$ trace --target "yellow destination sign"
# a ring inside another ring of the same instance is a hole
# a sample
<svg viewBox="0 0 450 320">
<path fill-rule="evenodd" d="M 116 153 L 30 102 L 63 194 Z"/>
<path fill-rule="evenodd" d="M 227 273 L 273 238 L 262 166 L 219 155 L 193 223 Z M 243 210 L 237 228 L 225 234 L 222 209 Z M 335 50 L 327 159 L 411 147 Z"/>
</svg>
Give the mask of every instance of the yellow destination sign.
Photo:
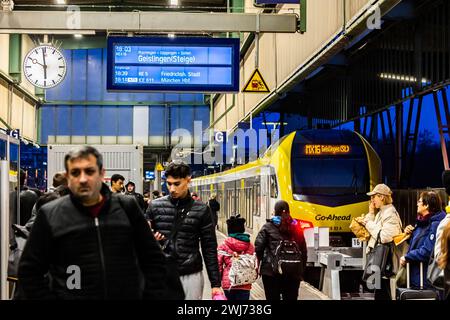
<svg viewBox="0 0 450 320">
<path fill-rule="evenodd" d="M 305 154 L 308 155 L 331 155 L 342 154 L 346 154 L 350 153 L 350 146 L 348 145 L 305 145 Z"/>
<path fill-rule="evenodd" d="M 270 91 L 266 83 L 258 69 L 256 69 L 250 78 L 250 79 L 244 87 L 243 92 L 249 92 L 266 93 L 270 92 Z"/>
</svg>

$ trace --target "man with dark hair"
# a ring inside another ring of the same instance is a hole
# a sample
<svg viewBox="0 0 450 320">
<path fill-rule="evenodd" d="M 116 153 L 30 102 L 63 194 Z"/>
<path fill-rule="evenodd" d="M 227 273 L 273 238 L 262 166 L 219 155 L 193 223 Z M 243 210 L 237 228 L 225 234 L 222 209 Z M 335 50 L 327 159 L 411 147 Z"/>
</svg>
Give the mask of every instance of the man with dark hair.
<svg viewBox="0 0 450 320">
<path fill-rule="evenodd" d="M 43 205 L 40 209 L 19 263 L 19 286 L 26 299 L 164 299 L 166 294 L 166 265 L 164 256 L 135 200 L 131 197 L 111 193 L 107 185 L 103 183 L 105 172 L 101 155 L 94 147 L 82 146 L 70 151 L 64 159 L 70 194 Z"/>
<path fill-rule="evenodd" d="M 125 195 L 129 195 L 135 197 L 142 211 L 145 212 L 146 207 L 143 195 L 140 194 L 135 191 L 135 183 L 131 181 L 129 181 L 125 186 Z"/>
<path fill-rule="evenodd" d="M 124 183 L 125 179 L 122 175 L 118 174 L 113 174 L 111 178 L 111 191 L 114 193 L 122 193 L 124 188 Z"/>
<path fill-rule="evenodd" d="M 39 208 L 42 204 L 41 198 L 45 196 L 45 198 L 45 199 L 52 198 L 52 196 L 47 196 L 49 193 L 55 193 L 57 197 L 66 195 L 70 193 L 69 191 L 67 178 L 64 172 L 57 172 L 53 178 L 53 184 L 51 189 L 46 193 L 40 196 L 36 203 L 33 207 L 30 219 L 26 222 L 25 227 L 29 232 L 33 225 L 36 218 L 37 212 Z M 41 203 L 41 205 L 37 204 Z"/>
<path fill-rule="evenodd" d="M 166 181 L 170 195 L 155 200 L 151 202 L 147 211 L 147 216 L 154 230 L 156 239 L 161 241 L 165 255 L 178 271 L 185 295 L 187 300 L 202 300 L 204 282 L 202 270 L 202 256 L 199 250 L 199 239 L 202 250 L 203 258 L 212 288 L 212 296 L 221 293 L 221 281 L 218 264 L 217 249 L 217 240 L 210 211 L 206 204 L 193 200 L 189 191 L 189 185 L 191 178 L 191 174 L 189 166 L 182 162 L 177 161 L 169 164 L 165 171 Z"/>
<path fill-rule="evenodd" d="M 160 191 L 156 190 L 155 189 L 152 193 L 152 197 L 153 199 L 157 199 L 161 197 L 162 196 Z"/>
<path fill-rule="evenodd" d="M 68 182 L 64 172 L 57 172 L 53 177 L 53 181 L 52 186 L 53 187 L 49 188 L 49 191 L 53 191 L 60 186 L 67 186 Z"/>
</svg>

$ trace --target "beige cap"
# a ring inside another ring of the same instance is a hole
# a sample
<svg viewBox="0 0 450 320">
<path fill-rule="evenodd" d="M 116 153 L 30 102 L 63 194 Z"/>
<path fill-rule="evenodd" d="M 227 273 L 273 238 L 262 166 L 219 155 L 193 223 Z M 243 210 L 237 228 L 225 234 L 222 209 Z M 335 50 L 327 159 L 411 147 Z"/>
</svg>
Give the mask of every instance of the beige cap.
<svg viewBox="0 0 450 320">
<path fill-rule="evenodd" d="M 379 184 L 375 186 L 375 187 L 372 192 L 367 193 L 367 195 L 372 196 L 376 194 L 387 195 L 387 196 L 392 194 L 392 192 L 391 190 L 387 185 L 383 184 Z"/>
</svg>

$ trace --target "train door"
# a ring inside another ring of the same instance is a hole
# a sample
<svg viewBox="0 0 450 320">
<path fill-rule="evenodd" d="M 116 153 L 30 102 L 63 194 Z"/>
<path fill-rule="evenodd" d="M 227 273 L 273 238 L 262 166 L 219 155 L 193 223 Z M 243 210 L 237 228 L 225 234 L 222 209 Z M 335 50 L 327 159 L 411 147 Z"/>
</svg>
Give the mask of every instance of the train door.
<svg viewBox="0 0 450 320">
<path fill-rule="evenodd" d="M 260 204 L 261 216 L 265 219 L 266 219 L 270 218 L 271 214 L 270 201 L 270 181 L 271 177 L 270 172 L 270 167 L 266 166 L 268 167 L 262 167 L 261 170 L 261 176 L 260 193 L 261 197 L 260 198 Z"/>
<path fill-rule="evenodd" d="M 18 187 L 18 177 L 20 165 L 20 144 L 19 140 L 0 133 L 0 299 L 4 300 L 9 299 L 10 293 L 7 278 L 7 274 L 9 250 L 10 238 L 13 234 L 10 234 L 10 227 L 11 223 L 17 223 L 20 215 L 19 214 L 20 211 L 18 197 L 20 191 Z M 12 210 L 11 205 L 16 203 L 15 210 Z"/>
</svg>

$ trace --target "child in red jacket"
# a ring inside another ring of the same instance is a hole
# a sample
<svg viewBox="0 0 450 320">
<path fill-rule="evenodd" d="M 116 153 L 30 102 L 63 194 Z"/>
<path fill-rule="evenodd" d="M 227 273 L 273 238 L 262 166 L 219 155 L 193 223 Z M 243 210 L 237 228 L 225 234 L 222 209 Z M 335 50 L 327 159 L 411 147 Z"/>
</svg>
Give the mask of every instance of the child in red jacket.
<svg viewBox="0 0 450 320">
<path fill-rule="evenodd" d="M 237 256 L 243 254 L 253 255 L 255 250 L 254 246 L 250 242 L 250 235 L 245 233 L 245 219 L 238 215 L 229 217 L 231 218 L 227 220 L 227 227 L 228 235 L 223 244 L 218 247 L 218 257 L 219 267 L 222 277 L 222 287 L 228 300 L 249 300 L 250 296 L 251 284 L 247 284 L 239 286 L 231 287 L 229 276 L 233 256 Z"/>
</svg>

